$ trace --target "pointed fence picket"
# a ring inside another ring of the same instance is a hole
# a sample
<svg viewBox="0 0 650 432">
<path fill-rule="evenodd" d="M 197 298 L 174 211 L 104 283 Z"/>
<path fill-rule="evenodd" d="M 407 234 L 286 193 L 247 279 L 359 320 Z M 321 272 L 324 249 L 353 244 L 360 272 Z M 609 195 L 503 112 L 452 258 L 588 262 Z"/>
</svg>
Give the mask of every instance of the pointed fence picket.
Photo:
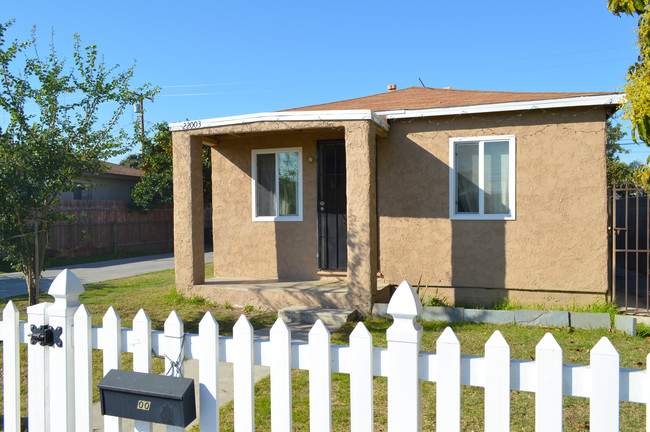
<svg viewBox="0 0 650 432">
<path fill-rule="evenodd" d="M 563 379 L 562 370 L 563 366 L 562 359 L 562 351 L 560 346 L 550 333 L 547 333 L 536 347 L 536 390 L 535 409 L 536 431 L 553 431 L 562 432 L 562 409 Z"/>
<path fill-rule="evenodd" d="M 4 393 L 3 397 L 4 405 L 4 430 L 19 430 L 20 426 L 20 381 L 19 338 L 20 334 L 19 321 L 19 314 L 17 308 L 10 300 L 3 311 L 3 383 Z"/>
<path fill-rule="evenodd" d="M 79 431 L 93 430 L 92 388 L 92 329 L 91 316 L 85 306 L 81 304 L 74 316 L 74 338 L 75 386 L 75 429 Z"/>
<path fill-rule="evenodd" d="M 151 321 L 141 309 L 133 321 L 133 329 L 121 328 L 121 319 L 111 306 L 104 316 L 102 326 L 92 326 L 88 309 L 75 303 L 78 287 L 72 274 L 66 271 L 56 289 L 72 286 L 72 293 L 60 292 L 59 305 L 44 303 L 28 308 L 28 322 L 19 322 L 17 310 L 11 301 L 5 308 L 0 326 L 0 338 L 3 343 L 4 431 L 20 431 L 19 376 L 19 343 L 29 343 L 31 330 L 28 325 L 59 323 L 70 331 L 64 333 L 62 348 L 28 345 L 28 425 L 31 430 L 61 430 L 62 420 L 66 431 L 92 431 L 91 349 L 103 350 L 103 371 L 121 367 L 121 352 L 133 352 L 133 369 L 142 372 L 151 372 L 151 355 L 165 356 L 167 374 L 183 374 L 183 359 L 199 359 L 199 399 L 201 431 L 219 431 L 219 362 L 233 362 L 235 431 L 254 431 L 253 365 L 269 366 L 271 371 L 271 420 L 273 432 L 291 431 L 292 424 L 291 369 L 309 370 L 310 428 L 314 431 L 332 431 L 331 392 L 331 373 L 350 374 L 350 422 L 353 431 L 373 431 L 373 376 L 388 378 L 388 431 L 419 431 L 421 427 L 421 382 L 437 382 L 437 426 L 439 430 L 460 430 L 460 387 L 466 385 L 485 388 L 485 431 L 508 431 L 510 422 L 510 390 L 534 392 L 536 396 L 535 420 L 537 431 L 562 431 L 562 396 L 591 398 L 591 428 L 595 431 L 610 431 L 619 429 L 619 401 L 650 404 L 650 373 L 646 370 L 620 369 L 619 355 L 606 337 L 591 350 L 590 366 L 562 364 L 562 350 L 549 332 L 537 345 L 535 360 L 510 359 L 510 348 L 499 331 L 495 332 L 485 345 L 485 357 L 461 355 L 460 343 L 450 327 L 445 330 L 436 344 L 437 352 L 421 352 L 421 328 L 415 319 L 421 306 L 411 287 L 405 282 L 395 292 L 388 311 L 395 319 L 386 334 L 387 348 L 374 348 L 368 330 L 360 322 L 350 336 L 350 346 L 331 345 L 329 332 L 319 320 L 310 331 L 308 343 L 292 342 L 290 329 L 279 318 L 271 330 L 269 340 L 255 339 L 250 322 L 243 315 L 236 324 L 231 337 L 219 336 L 219 325 L 208 311 L 200 322 L 198 335 L 185 333 L 182 322 L 174 311 L 170 314 L 162 331 L 151 331 Z M 121 424 L 117 418 L 105 416 L 104 431 L 121 431 Z M 55 371 L 68 364 L 74 365 L 74 379 Z M 150 423 L 135 422 L 135 431 L 151 431 Z M 75 403 L 69 403 L 67 397 L 54 398 L 71 393 Z M 645 419 L 650 432 L 649 414 Z M 56 385 L 67 387 L 57 392 Z M 168 431 L 180 430 L 169 426 Z"/>
<path fill-rule="evenodd" d="M 460 343 L 450 327 L 447 327 L 441 335 L 436 344 L 437 352 L 438 374 L 436 393 L 437 426 L 442 430 L 447 431 L 460 431 L 461 373 L 461 360 Z"/>
<path fill-rule="evenodd" d="M 319 432 L 330 432 L 332 416 L 331 409 L 331 386 L 332 358 L 329 332 L 322 321 L 318 320 L 310 331 L 308 336 L 309 346 L 309 389 L 310 411 L 310 431 Z"/>
<path fill-rule="evenodd" d="M 270 330 L 270 339 L 271 349 L 273 353 L 270 366 L 271 394 L 271 423 L 272 431 L 277 432 L 290 432 L 293 430 L 292 423 L 292 390 L 291 385 L 292 381 L 291 372 L 292 365 L 291 346 L 291 331 L 284 321 L 279 317 Z"/>
<path fill-rule="evenodd" d="M 353 360 L 350 373 L 350 398 L 351 404 L 350 415 L 351 430 L 362 432 L 371 432 L 373 429 L 374 418 L 373 407 L 373 355 L 372 336 L 361 321 L 350 335 L 350 355 Z"/>
<path fill-rule="evenodd" d="M 133 371 L 147 373 L 151 373 L 152 369 L 152 362 L 151 321 L 144 310 L 140 308 L 133 321 L 133 333 L 134 337 L 130 340 L 128 345 L 129 351 L 133 352 Z M 152 423 L 136 420 L 134 423 L 134 430 L 137 432 L 150 432 L 152 428 Z"/>
<path fill-rule="evenodd" d="M 485 365 L 484 372 L 486 377 L 485 388 L 485 431 L 490 432 L 509 431 L 510 423 L 510 348 L 501 333 L 497 329 L 485 345 Z"/>
<path fill-rule="evenodd" d="M 254 384 L 253 367 L 254 363 L 253 351 L 253 327 L 243 314 L 238 320 L 233 328 L 234 356 L 233 369 L 234 425 L 236 431 L 250 431 L 254 430 Z"/>
<path fill-rule="evenodd" d="M 220 358 L 219 342 L 219 326 L 217 322 L 211 314 L 207 312 L 199 324 L 199 345 L 201 348 L 199 354 L 200 361 L 199 364 L 199 412 L 201 413 L 200 432 L 214 431 L 218 430 L 219 420 L 219 365 Z"/>
</svg>

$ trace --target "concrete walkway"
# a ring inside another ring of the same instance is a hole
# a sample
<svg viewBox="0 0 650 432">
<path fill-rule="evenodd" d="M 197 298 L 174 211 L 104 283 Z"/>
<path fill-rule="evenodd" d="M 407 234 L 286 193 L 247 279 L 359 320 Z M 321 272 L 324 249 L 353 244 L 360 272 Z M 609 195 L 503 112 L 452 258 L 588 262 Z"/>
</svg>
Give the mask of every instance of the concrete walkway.
<svg viewBox="0 0 650 432">
<path fill-rule="evenodd" d="M 48 269 L 43 272 L 40 282 L 41 292 L 46 292 L 54 279 L 65 268 L 69 269 L 80 279 L 83 284 L 99 282 L 118 278 L 134 276 L 147 273 L 174 268 L 174 259 L 173 254 L 156 255 L 122 259 L 60 267 Z M 27 288 L 22 272 L 13 272 L 0 275 L 0 298 L 12 297 L 18 295 L 27 294 Z M 205 262 L 212 262 L 213 258 L 212 252 L 205 252 Z"/>
</svg>

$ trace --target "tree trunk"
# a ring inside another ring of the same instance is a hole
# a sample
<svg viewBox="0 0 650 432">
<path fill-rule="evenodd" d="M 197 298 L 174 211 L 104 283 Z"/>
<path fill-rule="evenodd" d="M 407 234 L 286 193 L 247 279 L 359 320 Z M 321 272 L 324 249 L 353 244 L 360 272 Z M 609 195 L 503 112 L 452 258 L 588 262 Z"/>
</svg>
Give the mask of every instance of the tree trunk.
<svg viewBox="0 0 650 432">
<path fill-rule="evenodd" d="M 39 299 L 40 291 L 39 288 L 38 290 L 35 283 L 31 283 L 31 285 L 28 281 L 29 301 L 29 305 L 34 305 L 39 303 Z M 32 282 L 36 282 L 33 279 Z"/>
<path fill-rule="evenodd" d="M 32 259 L 27 266 L 23 266 L 23 273 L 24 273 L 29 296 L 29 305 L 39 304 L 39 295 L 40 293 L 36 285 L 36 280 L 34 270 L 34 262 L 32 257 Z"/>
<path fill-rule="evenodd" d="M 47 237 L 47 225 L 35 222 L 34 232 L 35 230 L 33 255 L 27 263 L 27 266 L 23 266 L 23 273 L 25 274 L 29 297 L 29 304 L 32 305 L 39 303 L 40 293 L 40 280 L 44 262 Z"/>
</svg>

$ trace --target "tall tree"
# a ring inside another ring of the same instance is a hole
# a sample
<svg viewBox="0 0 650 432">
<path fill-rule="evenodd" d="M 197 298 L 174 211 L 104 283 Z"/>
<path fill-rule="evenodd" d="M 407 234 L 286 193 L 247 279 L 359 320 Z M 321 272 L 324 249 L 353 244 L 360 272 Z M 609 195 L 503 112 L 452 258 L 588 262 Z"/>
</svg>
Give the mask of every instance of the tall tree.
<svg viewBox="0 0 650 432">
<path fill-rule="evenodd" d="M 132 168 L 140 168 L 141 163 L 140 158 L 141 160 L 141 154 L 130 154 L 124 159 L 120 161 L 120 165 Z"/>
<path fill-rule="evenodd" d="M 13 21 L 0 25 L 0 108 L 8 114 L 9 121 L 5 130 L 0 130 L 0 248 L 14 268 L 23 272 L 26 278 L 30 305 L 39 301 L 39 282 L 44 263 L 47 236 L 50 224 L 61 217 L 53 207 L 61 192 L 73 190 L 83 173 L 100 173 L 106 170 L 100 160 L 122 153 L 126 134 L 117 128 L 117 123 L 125 107 L 130 105 L 140 98 L 136 93 L 149 94 L 155 91 L 149 85 L 136 89 L 131 89 L 133 66 L 123 71 L 118 70 L 119 66 L 106 67 L 94 44 L 83 48 L 79 36 L 74 35 L 74 51 L 71 66 L 58 56 L 53 43 L 44 57 L 39 54 L 35 30 L 27 41 L 6 42 L 6 34 Z M 103 124 L 99 118 L 107 119 Z"/>
<path fill-rule="evenodd" d="M 630 120 L 633 126 L 632 137 L 636 143 L 638 139 L 650 146 L 650 0 L 608 0 L 607 6 L 610 11 L 619 16 L 623 13 L 638 17 L 637 42 L 639 50 L 638 60 L 628 68 L 627 81 L 624 87 L 626 99 L 623 118 Z"/>
<path fill-rule="evenodd" d="M 629 164 L 620 160 L 620 155 L 630 152 L 620 144 L 620 140 L 627 134 L 622 130 L 622 126 L 619 122 L 614 126 L 609 119 L 606 124 L 607 144 L 606 151 L 607 173 L 607 183 L 608 187 L 624 184 L 626 182 L 635 183 L 635 171 L 639 168 L 640 163 L 635 161 Z"/>
<path fill-rule="evenodd" d="M 145 210 L 149 210 L 171 204 L 173 199 L 172 144 L 171 133 L 166 122 L 154 124 L 152 137 L 140 134 L 137 138 L 141 143 L 142 153 L 136 156 L 140 163 L 139 168 L 144 171 L 144 177 L 132 188 L 131 198 L 134 205 Z"/>
<path fill-rule="evenodd" d="M 173 175 L 172 152 L 172 142 L 171 133 L 166 121 L 153 125 L 152 137 L 136 134 L 136 145 L 140 144 L 142 148 L 142 153 L 133 157 L 138 159 L 141 164 L 137 167 L 144 171 L 144 175 L 139 183 L 135 185 L 132 191 L 131 198 L 134 205 L 144 210 L 149 210 L 173 203 Z M 204 204 L 209 205 L 211 201 L 211 164 L 209 148 L 204 147 L 202 157 Z"/>
</svg>

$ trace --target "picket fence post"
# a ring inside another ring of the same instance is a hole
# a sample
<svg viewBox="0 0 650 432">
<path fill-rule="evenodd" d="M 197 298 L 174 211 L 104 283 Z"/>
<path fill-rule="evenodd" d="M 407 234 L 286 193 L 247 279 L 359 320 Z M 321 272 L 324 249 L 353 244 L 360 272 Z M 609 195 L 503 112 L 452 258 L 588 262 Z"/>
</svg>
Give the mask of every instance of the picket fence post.
<svg viewBox="0 0 650 432">
<path fill-rule="evenodd" d="M 28 389 L 28 429 L 31 431 L 47 431 L 49 428 L 49 415 L 50 411 L 48 405 L 49 396 L 46 390 L 46 382 L 49 372 L 49 357 L 47 354 L 47 347 L 30 343 L 27 348 L 28 356 L 28 381 L 27 385 Z M 47 310 L 52 303 L 40 303 L 27 307 L 27 311 L 28 325 L 39 327 L 48 323 Z"/>
<path fill-rule="evenodd" d="M 416 317 L 423 309 L 420 301 L 410 284 L 404 280 L 399 286 L 391 298 L 386 312 L 394 317 L 394 323 L 387 329 L 386 336 L 388 351 L 388 432 L 419 432 L 421 428 L 421 406 L 420 353 L 422 337 L 422 327 L 416 322 Z"/>
<path fill-rule="evenodd" d="M 70 270 L 65 269 L 54 280 L 48 292 L 56 300 L 48 309 L 49 323 L 54 329 L 61 328 L 62 332 L 60 336 L 62 347 L 55 345 L 49 349 L 50 365 L 50 379 L 49 379 L 51 423 L 58 431 L 74 432 L 74 411 L 75 407 L 74 394 L 74 354 L 72 342 L 72 334 L 74 315 L 80 305 L 78 297 L 85 291 L 80 281 Z"/>
<path fill-rule="evenodd" d="M 19 313 L 13 302 L 9 301 L 3 311 L 3 361 L 2 365 L 3 381 L 4 423 L 4 431 L 20 431 L 20 382 L 19 335 Z"/>
</svg>

